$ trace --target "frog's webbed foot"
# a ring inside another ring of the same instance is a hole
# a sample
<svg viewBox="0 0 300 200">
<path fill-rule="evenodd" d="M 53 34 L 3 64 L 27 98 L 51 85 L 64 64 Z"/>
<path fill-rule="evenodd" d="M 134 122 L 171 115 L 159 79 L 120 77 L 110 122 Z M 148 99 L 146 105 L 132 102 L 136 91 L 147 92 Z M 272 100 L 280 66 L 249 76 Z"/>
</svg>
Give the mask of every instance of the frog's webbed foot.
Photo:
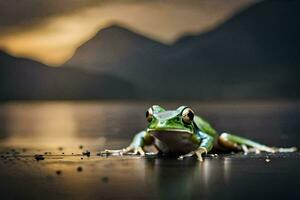
<svg viewBox="0 0 300 200">
<path fill-rule="evenodd" d="M 284 153 L 295 152 L 298 150 L 297 147 L 292 147 L 288 148 L 275 148 L 276 152 L 280 152 Z"/>
<path fill-rule="evenodd" d="M 207 154 L 208 152 L 206 148 L 204 147 L 199 147 L 195 152 L 197 156 L 199 161 L 202 162 L 203 162 L 202 154 Z"/>
<path fill-rule="evenodd" d="M 105 150 L 100 152 L 100 155 L 104 156 L 105 154 L 105 156 L 112 155 L 112 156 L 115 155 L 120 155 L 122 150 L 113 150 L 105 149 Z"/>
<path fill-rule="evenodd" d="M 124 149 L 122 149 L 121 154 L 122 155 L 139 155 L 144 156 L 145 154 L 145 152 L 142 147 L 134 147 L 130 146 Z"/>
<path fill-rule="evenodd" d="M 101 152 L 101 155 L 121 155 L 119 156 L 126 155 L 139 155 L 144 156 L 145 154 L 145 153 L 142 147 L 137 147 L 129 146 L 129 147 L 119 150 L 107 150 L 107 149 Z"/>
<path fill-rule="evenodd" d="M 190 156 L 196 155 L 199 161 L 202 162 L 203 162 L 203 159 L 202 154 L 207 154 L 207 149 L 204 147 L 199 147 L 198 149 L 187 154 L 179 156 L 178 159 L 181 160 L 182 160 L 187 157 L 192 157 Z"/>
<path fill-rule="evenodd" d="M 259 147 L 247 148 L 246 145 L 242 145 L 242 148 L 245 154 L 246 153 L 254 152 L 258 154 L 261 152 L 276 153 L 288 153 L 297 151 L 297 148 L 295 147 L 285 148 L 271 147 L 265 146 Z"/>
<path fill-rule="evenodd" d="M 262 150 L 258 148 L 248 148 L 248 146 L 244 144 L 242 144 L 241 146 L 241 150 L 245 153 L 243 154 L 253 153 L 253 152 L 257 154 L 259 154 Z M 267 149 L 270 150 L 272 149 Z"/>
<path fill-rule="evenodd" d="M 181 155 L 176 159 L 180 160 L 183 160 L 184 158 L 191 157 L 196 154 L 195 153 L 194 151 L 187 154 Z"/>
</svg>

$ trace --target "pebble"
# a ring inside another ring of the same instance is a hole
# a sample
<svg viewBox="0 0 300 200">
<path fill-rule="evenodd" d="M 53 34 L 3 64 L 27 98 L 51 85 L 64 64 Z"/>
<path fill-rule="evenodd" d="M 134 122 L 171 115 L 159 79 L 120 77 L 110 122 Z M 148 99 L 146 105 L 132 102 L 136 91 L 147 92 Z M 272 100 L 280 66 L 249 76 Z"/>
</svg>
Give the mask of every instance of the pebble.
<svg viewBox="0 0 300 200">
<path fill-rule="evenodd" d="M 82 154 L 84 156 L 90 157 L 90 153 L 87 149 L 84 153 L 83 151 Z"/>
<path fill-rule="evenodd" d="M 45 159 L 43 155 L 36 155 L 34 156 L 37 161 L 42 160 L 44 160 Z"/>
<path fill-rule="evenodd" d="M 103 177 L 101 178 L 102 182 L 107 183 L 108 183 L 109 179 L 108 177 Z"/>
</svg>

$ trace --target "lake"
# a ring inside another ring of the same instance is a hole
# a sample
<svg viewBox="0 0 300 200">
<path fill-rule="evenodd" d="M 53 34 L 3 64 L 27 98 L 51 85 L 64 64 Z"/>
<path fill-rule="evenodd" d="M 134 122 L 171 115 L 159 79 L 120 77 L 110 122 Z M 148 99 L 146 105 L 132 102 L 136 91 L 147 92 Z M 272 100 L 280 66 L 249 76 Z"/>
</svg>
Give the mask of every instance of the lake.
<svg viewBox="0 0 300 200">
<path fill-rule="evenodd" d="M 146 127 L 145 111 L 153 104 L 158 104 L 168 109 L 175 109 L 181 105 L 188 105 L 198 114 L 210 121 L 219 132 L 225 131 L 248 137 L 269 145 L 284 146 L 299 146 L 300 136 L 300 102 L 296 101 L 292 102 L 281 101 L 217 102 L 146 102 L 121 101 L 71 101 L 17 102 L 0 103 L 0 199 L 117 199 L 258 199 L 296 199 L 300 197 L 299 185 L 300 170 L 300 156 L 298 152 L 289 154 L 229 154 L 216 157 L 207 157 L 202 164 L 191 158 L 182 161 L 172 158 L 159 158 L 152 156 L 142 158 L 134 156 L 116 157 L 104 157 L 96 156 L 98 152 L 107 148 L 116 149 L 127 146 L 135 133 Z M 33 155 L 42 155 L 46 159 L 37 161 Z M 87 151 L 91 152 L 91 156 L 83 156 L 82 152 Z"/>
</svg>

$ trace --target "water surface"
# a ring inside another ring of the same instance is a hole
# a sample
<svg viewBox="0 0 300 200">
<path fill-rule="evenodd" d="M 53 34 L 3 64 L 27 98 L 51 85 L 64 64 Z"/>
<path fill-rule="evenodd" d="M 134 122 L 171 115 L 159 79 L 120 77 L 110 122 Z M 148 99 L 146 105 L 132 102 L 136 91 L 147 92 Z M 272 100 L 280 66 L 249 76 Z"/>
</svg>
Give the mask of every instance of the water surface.
<svg viewBox="0 0 300 200">
<path fill-rule="evenodd" d="M 135 133 L 146 127 L 145 111 L 153 102 L 15 102 L 0 104 L 0 193 L 1 199 L 42 199 L 180 199 L 296 199 L 300 197 L 299 187 L 300 169 L 300 153 L 286 154 L 251 154 L 247 155 L 239 154 L 220 155 L 215 158 L 207 157 L 202 164 L 191 158 L 181 161 L 171 158 L 158 158 L 154 157 L 142 158 L 129 156 L 125 157 L 97 157 L 97 152 L 106 148 L 121 148 L 127 145 Z M 255 139 L 264 143 L 280 146 L 299 145 L 300 134 L 300 111 L 299 102 L 240 102 L 212 103 L 184 102 L 209 121 L 220 131 L 231 131 L 237 134 Z M 160 105 L 173 110 L 184 103 L 180 102 L 169 103 L 163 102 Z M 44 155 L 45 160 L 35 161 L 34 154 Z M 90 157 L 81 155 L 86 149 L 92 153 Z"/>
</svg>

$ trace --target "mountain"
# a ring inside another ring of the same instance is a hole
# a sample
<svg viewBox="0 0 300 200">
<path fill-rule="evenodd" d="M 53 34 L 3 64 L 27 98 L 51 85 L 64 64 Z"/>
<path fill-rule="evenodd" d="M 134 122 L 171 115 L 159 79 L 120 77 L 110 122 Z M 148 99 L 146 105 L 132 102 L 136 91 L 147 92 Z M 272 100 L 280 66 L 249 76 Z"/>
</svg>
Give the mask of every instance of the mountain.
<svg viewBox="0 0 300 200">
<path fill-rule="evenodd" d="M 98 75 L 81 72 L 75 69 L 51 68 L 40 63 L 27 59 L 13 57 L 3 52 L 0 52 L 0 100 L 23 99 L 32 99 L 36 100 L 43 99 L 92 99 L 131 98 L 136 95 L 135 87 L 130 83 L 119 78 L 117 78 L 111 75 Z"/>
<path fill-rule="evenodd" d="M 60 68 L 52 68 L 29 59 L 17 58 L 0 51 L 0 100 L 21 99 L 113 99 L 117 98 L 126 99 L 185 99 L 213 100 L 260 99 L 299 99 L 300 73 L 300 47 L 298 19 L 300 19 L 300 3 L 296 2 L 270 1 L 262 1 L 242 11 L 214 30 L 203 34 L 183 37 L 172 45 L 165 45 L 117 25 L 111 26 L 99 32 L 96 36 L 80 47 L 72 58 Z"/>
<path fill-rule="evenodd" d="M 296 91 L 300 85 L 299 75 L 300 55 L 300 44 L 299 40 L 300 30 L 298 23 L 300 16 L 300 3 L 296 2 L 272 1 L 262 1 L 237 14 L 216 29 L 203 34 L 183 37 L 173 45 L 164 45 L 119 26 L 115 25 L 102 30 L 92 39 L 79 48 L 73 57 L 63 67 L 68 68 L 78 68 L 98 73 L 110 74 L 131 82 L 140 88 L 141 97 L 156 99 L 164 98 L 171 99 L 235 99 L 264 98 L 299 98 L 300 94 Z"/>
<path fill-rule="evenodd" d="M 122 70 L 121 65 L 129 65 L 134 62 L 139 63 L 144 62 L 154 57 L 160 57 L 164 53 L 169 50 L 168 46 L 155 41 L 149 39 L 143 36 L 128 30 L 127 29 L 117 25 L 113 25 L 109 27 L 104 29 L 103 29 L 94 37 L 86 43 L 81 46 L 77 51 L 75 56 L 66 63 L 65 66 L 69 66 L 83 68 L 90 70 L 103 71 L 111 70 L 112 66 L 116 66 L 116 70 Z"/>
</svg>

